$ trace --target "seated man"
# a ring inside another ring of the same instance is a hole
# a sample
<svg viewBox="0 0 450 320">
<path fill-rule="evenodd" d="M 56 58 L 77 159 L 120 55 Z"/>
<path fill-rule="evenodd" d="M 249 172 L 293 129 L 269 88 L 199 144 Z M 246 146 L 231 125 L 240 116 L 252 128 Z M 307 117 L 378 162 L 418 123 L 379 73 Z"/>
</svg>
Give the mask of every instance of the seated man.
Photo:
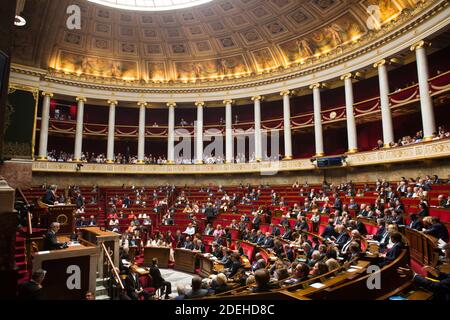
<svg viewBox="0 0 450 320">
<path fill-rule="evenodd" d="M 428 221 L 428 223 L 429 227 L 424 231 L 423 230 L 424 233 L 432 236 L 438 239 L 442 239 L 443 241 L 448 242 L 449 240 L 449 234 L 447 228 L 441 223 L 439 218 L 437 217 L 427 217 L 423 220 Z"/>
<path fill-rule="evenodd" d="M 145 299 L 147 300 L 150 298 L 150 294 L 145 291 L 144 290 L 141 286 L 139 279 L 139 275 L 134 268 L 129 268 L 129 273 L 126 278 L 125 281 L 125 286 L 126 294 L 130 299 L 134 300 L 138 300 L 141 296 Z"/>
<path fill-rule="evenodd" d="M 337 237 L 338 235 L 336 231 L 335 230 L 334 225 L 334 221 L 333 219 L 329 219 L 328 221 L 328 225 L 325 228 L 321 235 L 322 238 L 329 239 L 332 237 Z"/>
<path fill-rule="evenodd" d="M 170 282 L 164 280 L 158 267 L 158 259 L 153 257 L 152 262 L 152 263 L 150 267 L 150 275 L 152 278 L 152 282 L 153 286 L 157 289 L 161 289 L 161 295 L 165 294 L 165 299 L 169 299 L 169 295 L 172 291 Z"/>
<path fill-rule="evenodd" d="M 51 225 L 49 230 L 46 234 L 44 238 L 43 249 L 44 251 L 49 250 L 62 249 L 67 247 L 67 243 L 58 243 L 56 235 L 60 228 L 60 223 L 54 221 Z"/>
<path fill-rule="evenodd" d="M 270 284 L 270 274 L 268 270 L 266 269 L 257 269 L 254 274 L 256 285 L 256 286 L 252 288 L 252 292 L 255 293 L 261 292 L 265 292 L 269 291 L 275 287 Z"/>
<path fill-rule="evenodd" d="M 202 289 L 202 279 L 198 276 L 197 275 L 192 278 L 191 286 L 191 290 L 187 291 L 185 295 L 185 299 L 201 298 L 206 296 L 208 294 L 208 290 L 206 289 Z"/>
</svg>

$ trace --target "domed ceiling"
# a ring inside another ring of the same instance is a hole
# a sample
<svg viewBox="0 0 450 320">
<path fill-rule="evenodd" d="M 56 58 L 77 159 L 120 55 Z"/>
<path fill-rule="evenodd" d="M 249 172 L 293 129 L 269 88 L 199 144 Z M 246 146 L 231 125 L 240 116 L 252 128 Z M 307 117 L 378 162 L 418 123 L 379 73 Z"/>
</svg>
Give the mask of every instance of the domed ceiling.
<svg viewBox="0 0 450 320">
<path fill-rule="evenodd" d="M 214 81 L 241 78 L 298 67 L 322 55 L 339 50 L 350 44 L 354 46 L 360 40 L 389 24 L 403 13 L 410 11 L 422 1 L 414 0 L 217 0 L 187 8 L 156 12 L 118 9 L 84 0 L 27 0 L 23 14 L 29 24 L 23 28 L 16 28 L 13 62 L 53 71 L 90 77 L 148 82 L 169 82 Z M 81 8 L 81 29 L 70 30 L 67 26 L 67 7 L 74 4 Z M 187 0 L 160 1 L 181 3 Z M 155 1 L 135 1 L 142 3 Z M 104 3 L 117 1 L 105 0 Z"/>
</svg>

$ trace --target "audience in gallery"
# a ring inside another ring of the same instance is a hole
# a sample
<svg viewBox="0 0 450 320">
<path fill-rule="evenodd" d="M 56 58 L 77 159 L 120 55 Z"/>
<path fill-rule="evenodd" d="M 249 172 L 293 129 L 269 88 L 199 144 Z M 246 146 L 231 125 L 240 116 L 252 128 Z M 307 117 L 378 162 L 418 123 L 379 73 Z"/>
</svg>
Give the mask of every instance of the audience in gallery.
<svg viewBox="0 0 450 320">
<path fill-rule="evenodd" d="M 318 275 L 333 274 L 340 268 L 365 254 L 366 242 L 378 244 L 380 255 L 380 267 L 396 259 L 404 246 L 404 240 L 398 232 L 399 227 L 412 228 L 448 242 L 449 238 L 447 229 L 440 221 L 438 217 L 430 216 L 430 203 L 428 194 L 436 184 L 450 183 L 450 176 L 443 180 L 436 175 L 427 175 L 423 177 L 409 178 L 403 177 L 397 182 L 390 182 L 384 179 L 379 179 L 373 183 L 358 187 L 363 195 L 375 196 L 373 202 L 355 201 L 358 195 L 357 187 L 352 181 L 336 184 L 323 181 L 321 188 L 311 187 L 306 183 L 302 185 L 297 181 L 290 187 L 301 198 L 294 203 L 286 202 L 281 194 L 267 184 L 253 185 L 239 185 L 233 193 L 220 185 L 201 186 L 195 190 L 205 194 L 205 202 L 196 200 L 192 196 L 192 189 L 187 186 L 178 188 L 168 184 L 154 188 L 129 187 L 123 186 L 124 195 L 118 193 L 108 199 L 106 228 L 121 233 L 121 251 L 124 259 L 119 270 L 124 274 L 129 269 L 125 266 L 134 263 L 127 258 L 130 247 L 163 246 L 171 248 L 170 261 L 174 261 L 173 248 L 185 248 L 203 253 L 208 251 L 202 237 L 209 235 L 213 237 L 210 253 L 224 268 L 221 273 L 195 283 L 193 289 L 177 288 L 180 293 L 178 300 L 223 292 L 232 286 L 253 283 L 249 291 L 260 292 L 294 284 Z M 255 256 L 250 273 L 244 270 L 240 257 L 245 257 L 245 252 L 239 244 L 231 242 L 231 231 L 240 230 L 240 240 L 251 242 L 277 258 L 275 262 L 265 260 L 260 256 Z M 89 201 L 78 186 L 71 186 L 62 192 L 68 202 L 72 201 L 78 205 L 77 227 L 95 224 L 95 216 L 90 215 L 89 222 L 82 213 Z M 173 225 L 176 212 L 181 212 L 190 222 L 186 230 L 178 230 L 174 233 L 153 231 L 153 217 L 160 213 L 163 224 Z M 318 234 L 318 228 L 312 224 L 312 231 L 307 222 L 317 220 L 317 226 L 323 216 L 328 217 L 328 225 L 321 235 L 308 239 L 307 232 Z M 378 225 L 378 233 L 368 236 L 363 223 L 354 216 L 374 220 Z M 409 223 L 404 222 L 408 215 L 403 201 L 408 198 L 418 199 L 419 208 L 409 216 Z M 219 213 L 238 213 L 237 218 L 224 225 L 212 223 Z M 449 198 L 440 193 L 434 207 L 449 208 Z M 260 199 L 263 193 L 271 195 L 264 205 L 253 204 Z M 208 218 L 208 214 L 211 220 L 202 231 L 197 221 Z M 271 231 L 266 233 L 259 230 L 260 225 L 272 223 Z M 281 211 L 281 219 L 276 225 L 272 221 L 275 211 Z M 237 204 L 249 207 L 251 214 L 240 213 Z M 60 197 L 56 186 L 42 186 L 53 191 L 56 200 Z M 135 288 L 137 296 L 147 298 L 139 288 Z M 99 188 L 95 186 L 91 190 L 94 195 L 98 193 Z M 295 219 L 295 224 L 289 227 L 289 219 Z M 131 277 L 129 283 L 131 289 L 134 284 Z M 349 202 L 343 202 L 344 197 L 350 198 Z M 141 209 L 150 209 L 151 213 Z"/>
<path fill-rule="evenodd" d="M 424 137 L 423 136 L 423 130 L 419 130 L 413 137 L 409 136 L 405 136 L 400 139 L 396 142 L 391 143 L 389 147 L 397 147 L 409 145 L 418 143 L 423 141 Z M 446 138 L 450 137 L 450 131 L 446 130 L 444 126 L 439 126 L 437 132 L 434 132 L 433 135 L 432 140 L 437 140 Z M 377 142 L 377 146 L 373 148 L 373 150 L 377 150 L 382 149 L 385 147 L 384 143 L 380 138 Z"/>
</svg>

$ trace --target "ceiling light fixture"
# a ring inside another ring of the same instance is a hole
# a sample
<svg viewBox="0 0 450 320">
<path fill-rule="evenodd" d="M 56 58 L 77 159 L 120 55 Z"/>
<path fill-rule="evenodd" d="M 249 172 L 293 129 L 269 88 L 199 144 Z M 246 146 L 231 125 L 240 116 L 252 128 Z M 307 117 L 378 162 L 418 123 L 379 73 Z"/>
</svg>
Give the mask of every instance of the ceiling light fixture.
<svg viewBox="0 0 450 320">
<path fill-rule="evenodd" d="M 21 16 L 17 15 L 15 16 L 14 25 L 20 27 L 27 25 L 26 24 L 26 19 Z"/>
<path fill-rule="evenodd" d="M 96 3 L 102 5 L 119 9 L 139 11 L 159 11 L 172 10 L 192 7 L 210 2 L 211 0 L 87 0 L 90 2 Z"/>
</svg>

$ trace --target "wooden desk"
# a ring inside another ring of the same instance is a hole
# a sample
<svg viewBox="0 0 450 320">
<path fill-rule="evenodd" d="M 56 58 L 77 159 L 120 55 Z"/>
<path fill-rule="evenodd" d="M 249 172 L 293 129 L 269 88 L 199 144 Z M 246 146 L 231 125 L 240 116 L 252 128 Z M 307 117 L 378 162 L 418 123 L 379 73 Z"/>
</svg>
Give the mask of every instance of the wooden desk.
<svg viewBox="0 0 450 320">
<path fill-rule="evenodd" d="M 62 300 L 73 299 L 80 300 L 85 298 L 85 294 L 89 291 L 95 293 L 96 287 L 96 276 L 98 253 L 96 246 L 79 245 L 71 246 L 65 249 L 46 251 L 40 251 L 32 254 L 32 270 L 43 269 L 47 271 L 43 284 L 43 294 L 46 299 Z M 58 236 L 58 241 L 64 241 L 68 239 Z"/>
<path fill-rule="evenodd" d="M 190 273 L 195 273 L 195 265 L 197 252 L 185 249 L 176 248 L 175 250 L 174 248 L 174 254 L 175 264 L 174 269 L 177 270 Z"/>
<path fill-rule="evenodd" d="M 218 273 L 224 270 L 224 265 L 223 265 L 212 259 L 203 255 L 204 254 L 199 254 L 198 253 L 197 258 L 199 260 L 199 264 L 200 268 L 199 275 L 203 277 L 208 277 L 212 274 Z"/>
<path fill-rule="evenodd" d="M 115 267 L 119 267 L 119 248 L 120 234 L 114 232 L 101 230 L 99 227 L 85 227 L 80 229 L 81 235 L 81 239 L 93 244 L 96 245 L 98 253 L 98 259 L 97 272 L 100 274 L 98 275 L 101 279 L 107 272 L 107 264 L 105 263 L 106 257 L 104 256 L 104 252 L 102 248 L 102 244 L 104 244 L 110 255 Z"/>
<path fill-rule="evenodd" d="M 144 247 L 144 260 L 143 265 L 147 267 L 151 265 L 152 263 L 152 259 L 157 257 L 158 261 L 158 266 L 162 268 L 167 268 L 168 266 L 170 254 L 170 248 L 168 247 L 157 247 L 147 246 L 149 247 Z"/>
</svg>

